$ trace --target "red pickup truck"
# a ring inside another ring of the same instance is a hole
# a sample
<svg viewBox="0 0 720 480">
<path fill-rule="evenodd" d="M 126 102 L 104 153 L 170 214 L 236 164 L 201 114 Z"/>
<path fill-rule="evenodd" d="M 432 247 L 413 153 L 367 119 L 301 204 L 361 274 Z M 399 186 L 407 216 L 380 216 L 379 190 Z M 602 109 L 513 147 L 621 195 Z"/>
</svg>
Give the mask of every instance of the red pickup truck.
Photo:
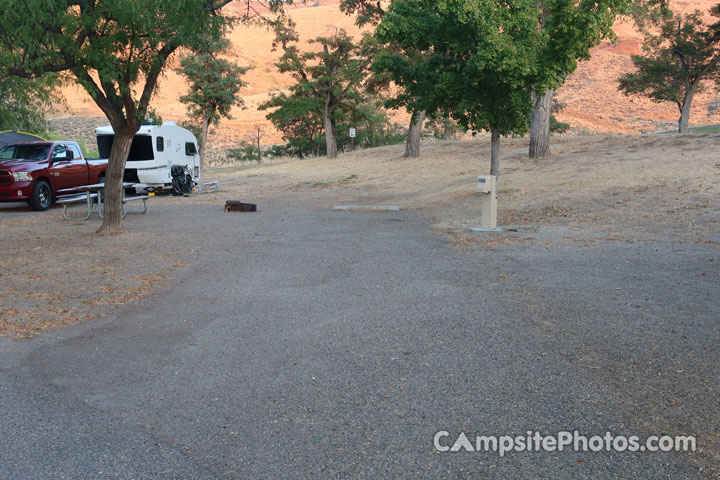
<svg viewBox="0 0 720 480">
<path fill-rule="evenodd" d="M 83 185 L 93 184 L 103 181 L 108 163 L 107 159 L 95 160 L 85 159 L 77 143 L 69 141 L 54 141 L 52 142 L 34 142 L 12 143 L 0 148 L 0 202 L 12 202 L 25 201 L 35 210 L 43 211 L 49 208 L 55 200 L 59 191 Z"/>
</svg>

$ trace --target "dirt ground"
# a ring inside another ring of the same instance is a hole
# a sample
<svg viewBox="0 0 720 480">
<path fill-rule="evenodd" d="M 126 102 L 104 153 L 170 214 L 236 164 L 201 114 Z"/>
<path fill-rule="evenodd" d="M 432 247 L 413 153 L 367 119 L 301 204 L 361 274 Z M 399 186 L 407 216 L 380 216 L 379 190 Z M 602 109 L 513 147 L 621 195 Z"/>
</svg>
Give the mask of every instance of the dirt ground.
<svg viewBox="0 0 720 480">
<path fill-rule="evenodd" d="M 129 234 L 97 238 L 98 219 L 65 221 L 58 206 L 46 212 L 31 212 L 24 204 L 0 204 L 0 239 L 4 249 L 0 262 L 0 334 L 26 337 L 41 333 L 44 329 L 84 321 L 144 298 L 164 285 L 175 269 L 193 268 L 188 251 L 213 232 L 192 232 L 193 203 L 216 203 L 220 212 L 226 199 L 253 201 L 270 196 L 291 201 L 316 200 L 328 205 L 393 205 L 425 215 L 434 229 L 447 236 L 449 243 L 470 253 L 476 249 L 499 248 L 511 242 L 578 242 L 591 248 L 596 242 L 689 243 L 720 245 L 720 135 L 571 136 L 553 138 L 553 155 L 544 160 L 529 160 L 526 155 L 526 138 L 504 139 L 499 184 L 499 222 L 506 231 L 501 234 L 475 234 L 468 229 L 479 222 L 480 212 L 475 178 L 489 170 L 489 139 L 423 143 L 421 159 L 404 159 L 402 145 L 347 153 L 336 159 L 287 159 L 210 169 L 205 171 L 204 180 L 219 180 L 221 189 L 199 192 L 191 198 L 153 198 L 148 215 L 128 215 L 126 222 Z M 720 247 L 717 258 L 708 258 L 708 269 L 720 261 Z"/>
</svg>

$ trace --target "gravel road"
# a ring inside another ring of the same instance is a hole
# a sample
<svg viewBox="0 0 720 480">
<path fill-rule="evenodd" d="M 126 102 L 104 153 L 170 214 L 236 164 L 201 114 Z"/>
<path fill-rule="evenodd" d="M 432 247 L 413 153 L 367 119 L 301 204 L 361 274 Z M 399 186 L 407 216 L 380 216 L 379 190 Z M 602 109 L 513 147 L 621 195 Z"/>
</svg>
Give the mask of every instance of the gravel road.
<svg viewBox="0 0 720 480">
<path fill-rule="evenodd" d="M 0 477 L 4 479 L 161 478 L 700 478 L 716 477 L 720 446 L 720 299 L 720 258 L 717 245 L 661 242 L 561 242 L 568 232 L 546 230 L 556 241 L 523 241 L 488 250 L 460 251 L 428 227 L 428 222 L 417 213 L 341 213 L 320 202 L 295 202 L 267 197 L 256 214 L 223 214 L 217 204 L 200 203 L 174 210 L 196 209 L 193 224 L 167 221 L 168 239 L 188 238 L 188 268 L 178 272 L 150 300 L 80 326 L 60 329 L 31 340 L 0 339 Z M 698 452 L 673 453 L 514 452 L 510 454 L 434 451 L 433 436 L 443 429 L 451 435 L 522 435 L 531 430 L 549 434 L 574 429 L 585 435 L 698 435 Z"/>
</svg>

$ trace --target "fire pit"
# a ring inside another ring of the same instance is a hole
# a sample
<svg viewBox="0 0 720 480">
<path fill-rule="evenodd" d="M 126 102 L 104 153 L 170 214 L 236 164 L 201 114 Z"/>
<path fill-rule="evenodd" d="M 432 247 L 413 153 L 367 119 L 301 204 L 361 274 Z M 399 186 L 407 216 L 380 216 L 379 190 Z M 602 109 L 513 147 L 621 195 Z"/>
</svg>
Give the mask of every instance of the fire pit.
<svg viewBox="0 0 720 480">
<path fill-rule="evenodd" d="M 225 206 L 225 212 L 257 212 L 257 204 L 245 203 L 238 201 L 227 200 Z"/>
</svg>

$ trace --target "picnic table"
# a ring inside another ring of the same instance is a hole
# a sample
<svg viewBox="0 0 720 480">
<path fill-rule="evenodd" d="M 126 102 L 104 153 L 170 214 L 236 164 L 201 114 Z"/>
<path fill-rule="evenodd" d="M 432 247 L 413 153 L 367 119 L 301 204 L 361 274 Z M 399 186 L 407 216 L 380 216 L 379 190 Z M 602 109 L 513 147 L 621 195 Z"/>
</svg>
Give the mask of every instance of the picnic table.
<svg viewBox="0 0 720 480">
<path fill-rule="evenodd" d="M 58 194 L 70 194 L 70 196 L 58 199 L 57 203 L 63 204 L 63 217 L 68 220 L 88 220 L 93 212 L 97 213 L 103 219 L 103 200 L 105 183 L 95 183 L 97 184 L 84 185 L 58 191 Z M 128 214 L 125 205 L 129 202 L 139 200 L 143 201 L 143 210 L 138 212 L 132 212 L 143 214 L 147 212 L 147 206 L 146 202 L 150 197 L 147 195 L 142 195 L 129 197 L 125 197 L 125 190 L 131 188 L 138 188 L 146 185 L 142 184 L 124 182 L 122 186 L 122 214 L 123 218 Z M 74 203 L 80 203 L 85 202 L 86 207 L 85 216 L 69 216 L 67 211 L 69 206 Z"/>
</svg>

